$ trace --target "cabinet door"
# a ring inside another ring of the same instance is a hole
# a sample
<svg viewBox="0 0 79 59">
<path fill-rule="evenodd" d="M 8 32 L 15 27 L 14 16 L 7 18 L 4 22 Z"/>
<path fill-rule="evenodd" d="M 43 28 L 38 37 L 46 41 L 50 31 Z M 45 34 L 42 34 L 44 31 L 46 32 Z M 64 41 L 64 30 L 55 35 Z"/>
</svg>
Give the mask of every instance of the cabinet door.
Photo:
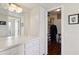
<svg viewBox="0 0 79 59">
<path fill-rule="evenodd" d="M 37 39 L 35 40 L 31 40 L 25 44 L 25 54 L 28 55 L 39 55 L 39 40 Z"/>
</svg>

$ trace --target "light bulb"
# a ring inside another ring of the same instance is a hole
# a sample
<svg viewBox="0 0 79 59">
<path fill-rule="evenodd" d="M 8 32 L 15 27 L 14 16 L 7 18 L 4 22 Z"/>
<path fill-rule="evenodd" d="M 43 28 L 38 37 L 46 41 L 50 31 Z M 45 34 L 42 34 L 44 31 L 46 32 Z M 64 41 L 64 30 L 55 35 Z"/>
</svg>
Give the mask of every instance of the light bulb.
<svg viewBox="0 0 79 59">
<path fill-rule="evenodd" d="M 22 12 L 22 8 L 18 7 L 17 6 L 16 11 L 17 13 L 21 13 Z"/>
<path fill-rule="evenodd" d="M 56 11 L 60 11 L 62 9 L 56 9 Z"/>
<path fill-rule="evenodd" d="M 16 6 L 14 4 L 10 4 L 8 10 L 13 12 L 15 10 Z"/>
<path fill-rule="evenodd" d="M 13 12 L 14 10 L 14 8 L 10 6 L 8 9 L 8 10 Z"/>
</svg>

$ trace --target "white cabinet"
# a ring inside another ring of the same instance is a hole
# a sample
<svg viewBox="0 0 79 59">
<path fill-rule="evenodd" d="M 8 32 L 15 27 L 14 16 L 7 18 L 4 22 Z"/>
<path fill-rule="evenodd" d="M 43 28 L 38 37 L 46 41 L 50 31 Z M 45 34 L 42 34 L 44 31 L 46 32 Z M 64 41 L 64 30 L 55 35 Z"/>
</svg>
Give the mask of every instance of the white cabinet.
<svg viewBox="0 0 79 59">
<path fill-rule="evenodd" d="M 30 18 L 31 16 L 30 21 L 30 25 L 29 29 L 30 27 L 28 34 L 29 32 L 29 37 L 30 35 L 31 39 L 28 40 L 30 41 L 25 44 L 25 54 L 28 55 L 38 55 L 39 54 L 40 55 L 47 54 L 47 30 L 46 32 L 47 28 L 46 26 L 48 25 L 46 25 L 47 23 L 46 24 L 47 20 L 46 18 L 47 18 L 46 14 L 47 16 L 46 11 L 44 8 L 40 7 L 37 7 L 31 10 L 31 14 Z M 35 38 L 32 38 L 33 36 Z M 38 38 L 40 39 L 37 39 Z"/>
<path fill-rule="evenodd" d="M 3 51 L 0 52 L 0 55 L 23 55 L 24 53 L 24 45 L 19 45 L 12 47 Z"/>
<path fill-rule="evenodd" d="M 25 45 L 25 54 L 28 55 L 39 55 L 39 39 L 30 39 Z"/>
</svg>

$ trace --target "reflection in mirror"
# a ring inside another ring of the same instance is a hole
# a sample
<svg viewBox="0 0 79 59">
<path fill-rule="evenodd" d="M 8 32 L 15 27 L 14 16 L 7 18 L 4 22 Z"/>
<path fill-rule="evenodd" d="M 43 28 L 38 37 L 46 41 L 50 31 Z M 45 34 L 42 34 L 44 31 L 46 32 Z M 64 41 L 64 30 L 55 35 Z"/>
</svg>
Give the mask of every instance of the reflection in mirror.
<svg viewBox="0 0 79 59">
<path fill-rule="evenodd" d="M 19 30 L 21 30 L 20 27 L 20 18 L 11 16 L 5 15 L 0 14 L 0 21 L 5 21 L 7 23 L 4 25 L 3 26 L 1 22 L 0 27 L 0 37 L 4 37 L 15 36 L 19 36 L 21 31 Z"/>
<path fill-rule="evenodd" d="M 15 17 L 8 17 L 8 32 L 9 36 L 16 36 L 20 35 L 20 19 Z"/>
</svg>

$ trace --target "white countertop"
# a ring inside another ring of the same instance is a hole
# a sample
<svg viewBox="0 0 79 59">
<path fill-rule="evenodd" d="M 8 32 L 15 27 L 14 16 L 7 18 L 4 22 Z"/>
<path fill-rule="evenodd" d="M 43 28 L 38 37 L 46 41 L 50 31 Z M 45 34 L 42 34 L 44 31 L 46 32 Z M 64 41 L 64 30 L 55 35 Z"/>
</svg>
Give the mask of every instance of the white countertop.
<svg viewBox="0 0 79 59">
<path fill-rule="evenodd" d="M 0 52 L 8 49 L 21 44 L 24 44 L 25 38 L 26 37 L 0 37 Z"/>
</svg>

